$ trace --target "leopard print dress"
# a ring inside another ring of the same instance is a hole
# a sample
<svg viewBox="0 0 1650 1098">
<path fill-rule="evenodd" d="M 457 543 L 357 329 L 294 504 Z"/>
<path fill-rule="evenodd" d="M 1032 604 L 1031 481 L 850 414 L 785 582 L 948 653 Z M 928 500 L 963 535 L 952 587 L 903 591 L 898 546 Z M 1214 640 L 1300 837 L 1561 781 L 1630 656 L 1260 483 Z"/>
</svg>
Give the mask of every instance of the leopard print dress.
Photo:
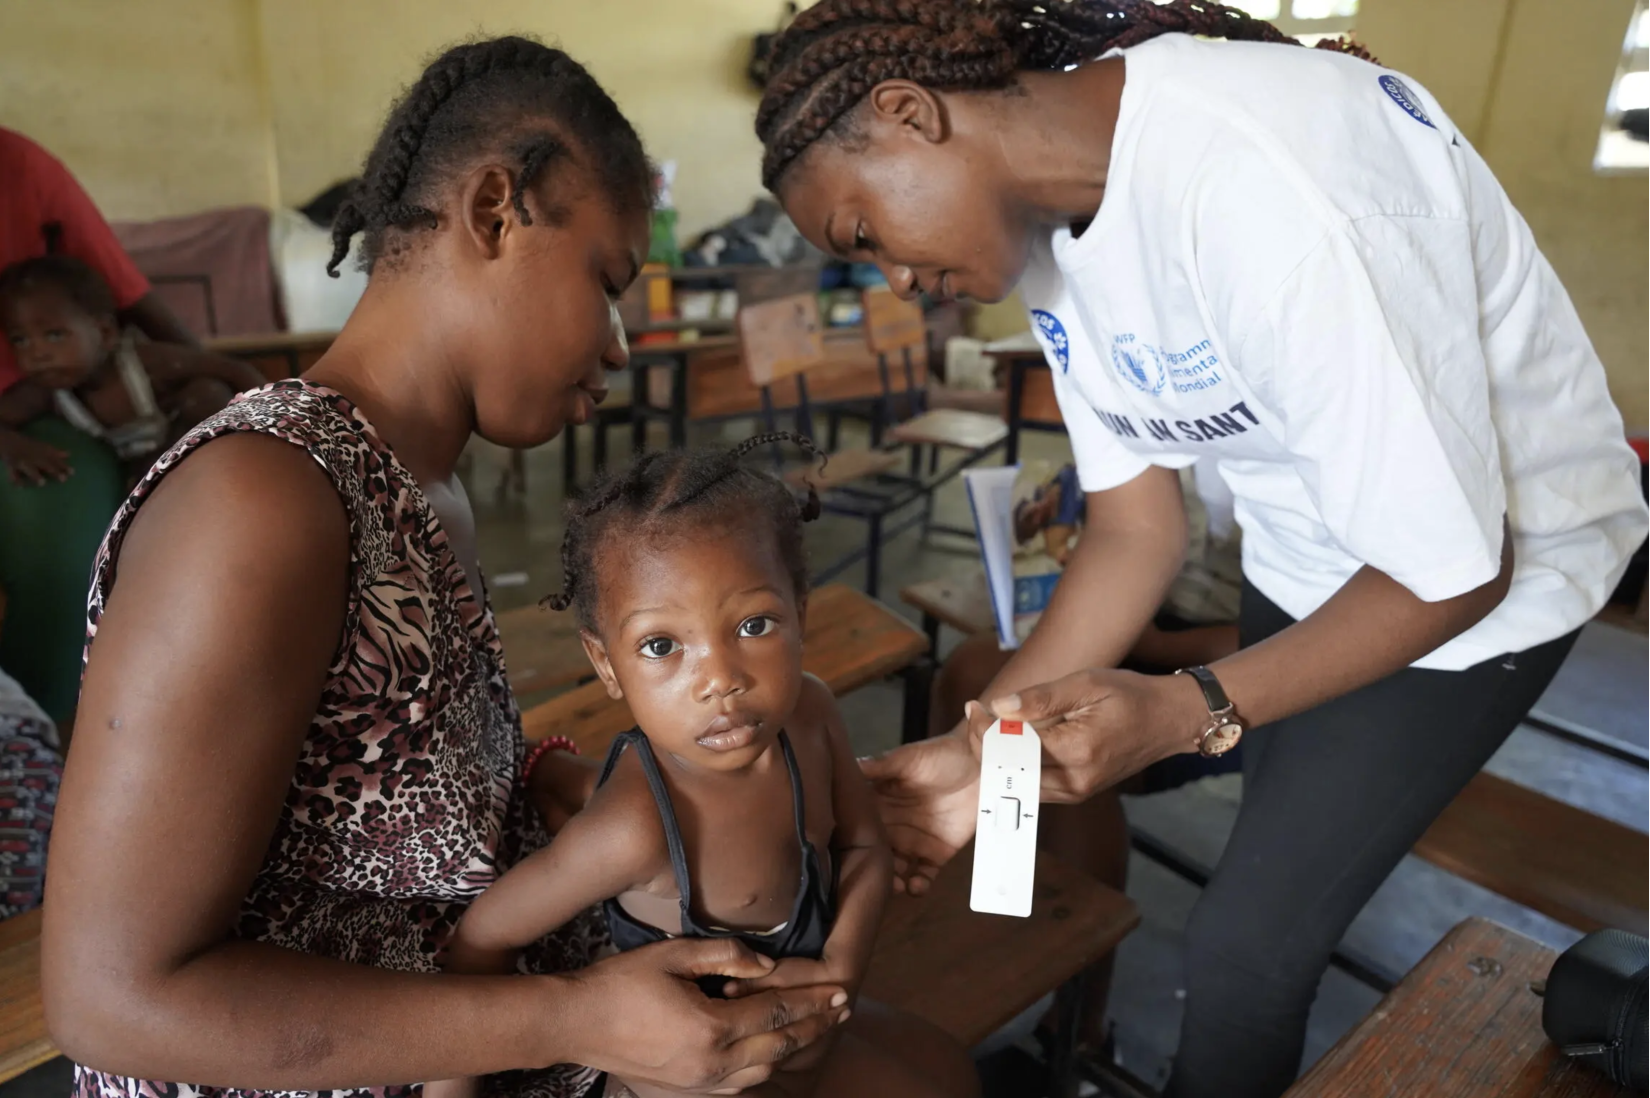
<svg viewBox="0 0 1650 1098">
<path fill-rule="evenodd" d="M 365 965 L 427 973 L 464 908 L 503 870 L 546 841 L 535 814 L 515 792 L 524 752 L 518 712 L 506 680 L 501 645 L 484 591 L 479 602 L 420 488 L 358 410 L 338 392 L 294 379 L 242 396 L 189 433 L 153 466 L 115 517 L 93 569 L 88 635 L 91 642 L 110 592 L 121 542 L 139 507 L 166 473 L 202 444 L 235 431 L 257 431 L 304 448 L 330 477 L 348 511 L 351 533 L 350 592 L 342 639 L 297 764 L 268 853 L 240 910 L 239 936 Z M 231 1098 L 268 1093 L 119 1077 L 76 1066 L 77 1098 Z M 528 971 L 551 972 L 586 966 L 607 942 L 600 918 L 587 915 L 538 944 L 523 961 Z M 594 1071 L 564 1064 L 551 1070 L 492 1077 L 488 1092 L 535 1098 L 575 1098 L 591 1089 Z M 339 1098 L 416 1096 L 420 1084 L 321 1092 Z"/>
</svg>

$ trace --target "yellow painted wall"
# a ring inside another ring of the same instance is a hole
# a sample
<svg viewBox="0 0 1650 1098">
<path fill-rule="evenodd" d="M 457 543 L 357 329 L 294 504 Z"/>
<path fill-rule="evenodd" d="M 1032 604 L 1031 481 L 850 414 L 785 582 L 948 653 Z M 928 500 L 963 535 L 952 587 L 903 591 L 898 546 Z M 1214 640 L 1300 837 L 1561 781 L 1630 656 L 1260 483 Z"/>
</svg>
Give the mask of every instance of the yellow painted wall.
<svg viewBox="0 0 1650 1098">
<path fill-rule="evenodd" d="M 253 0 L 0 0 L 0 124 L 33 137 L 64 161 L 111 219 L 159 217 L 229 204 L 270 202 L 274 177 Z"/>
<path fill-rule="evenodd" d="M 758 96 L 744 76 L 751 36 L 777 23 L 779 0 L 497 0 L 484 6 L 431 0 L 266 0 L 260 5 L 262 30 L 268 53 L 281 192 L 288 202 L 300 202 L 357 170 L 394 96 L 417 75 L 433 51 L 467 37 L 526 31 L 564 49 L 591 69 L 637 126 L 652 157 L 678 161 L 676 203 L 684 236 L 738 213 L 760 192 L 760 149 L 751 128 Z"/>
<path fill-rule="evenodd" d="M 358 169 L 392 99 L 442 46 L 470 37 L 524 31 L 561 46 L 590 68 L 635 122 L 652 156 L 678 161 L 677 204 L 684 236 L 743 211 L 760 192 L 760 151 L 751 129 L 758 96 L 744 77 L 751 37 L 777 23 L 780 0 L 497 0 L 484 6 L 426 0 L 0 0 L 0 124 L 32 135 L 66 162 L 110 218 L 149 218 L 238 203 L 301 203 Z"/>
</svg>

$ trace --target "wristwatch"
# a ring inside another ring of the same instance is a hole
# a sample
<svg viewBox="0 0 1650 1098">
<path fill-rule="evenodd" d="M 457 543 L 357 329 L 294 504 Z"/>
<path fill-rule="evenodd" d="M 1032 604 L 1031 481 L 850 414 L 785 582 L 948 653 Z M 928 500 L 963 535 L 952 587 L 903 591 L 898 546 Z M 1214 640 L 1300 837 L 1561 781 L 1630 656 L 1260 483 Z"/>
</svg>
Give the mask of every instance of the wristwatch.
<svg viewBox="0 0 1650 1098">
<path fill-rule="evenodd" d="M 1205 757 L 1217 757 L 1225 754 L 1239 743 L 1245 730 L 1243 722 L 1212 671 L 1203 666 L 1181 669 L 1175 673 L 1188 675 L 1197 681 L 1209 710 L 1209 724 L 1197 737 L 1195 742 L 1197 751 Z"/>
</svg>

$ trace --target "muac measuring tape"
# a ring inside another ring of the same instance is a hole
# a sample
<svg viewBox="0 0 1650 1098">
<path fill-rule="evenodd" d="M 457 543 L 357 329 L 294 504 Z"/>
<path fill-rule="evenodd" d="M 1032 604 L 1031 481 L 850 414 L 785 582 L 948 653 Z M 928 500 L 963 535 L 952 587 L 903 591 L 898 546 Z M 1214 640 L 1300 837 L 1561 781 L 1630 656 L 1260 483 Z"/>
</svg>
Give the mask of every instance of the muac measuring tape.
<svg viewBox="0 0 1650 1098">
<path fill-rule="evenodd" d="M 1025 917 L 1031 915 L 1036 862 L 1041 758 L 1040 739 L 1029 722 L 1002 720 L 992 723 L 982 740 L 980 791 L 970 905 L 977 912 Z"/>
</svg>

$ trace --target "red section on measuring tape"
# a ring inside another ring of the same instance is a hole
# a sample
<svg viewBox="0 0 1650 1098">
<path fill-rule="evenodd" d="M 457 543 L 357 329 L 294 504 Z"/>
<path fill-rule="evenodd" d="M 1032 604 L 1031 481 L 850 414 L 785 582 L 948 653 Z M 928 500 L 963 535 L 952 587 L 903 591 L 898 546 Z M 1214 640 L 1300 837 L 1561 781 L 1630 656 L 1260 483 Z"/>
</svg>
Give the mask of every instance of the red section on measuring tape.
<svg viewBox="0 0 1650 1098">
<path fill-rule="evenodd" d="M 1000 723 L 1000 732 L 1005 735 L 1023 735 L 1022 722 L 1005 720 Z"/>
</svg>

